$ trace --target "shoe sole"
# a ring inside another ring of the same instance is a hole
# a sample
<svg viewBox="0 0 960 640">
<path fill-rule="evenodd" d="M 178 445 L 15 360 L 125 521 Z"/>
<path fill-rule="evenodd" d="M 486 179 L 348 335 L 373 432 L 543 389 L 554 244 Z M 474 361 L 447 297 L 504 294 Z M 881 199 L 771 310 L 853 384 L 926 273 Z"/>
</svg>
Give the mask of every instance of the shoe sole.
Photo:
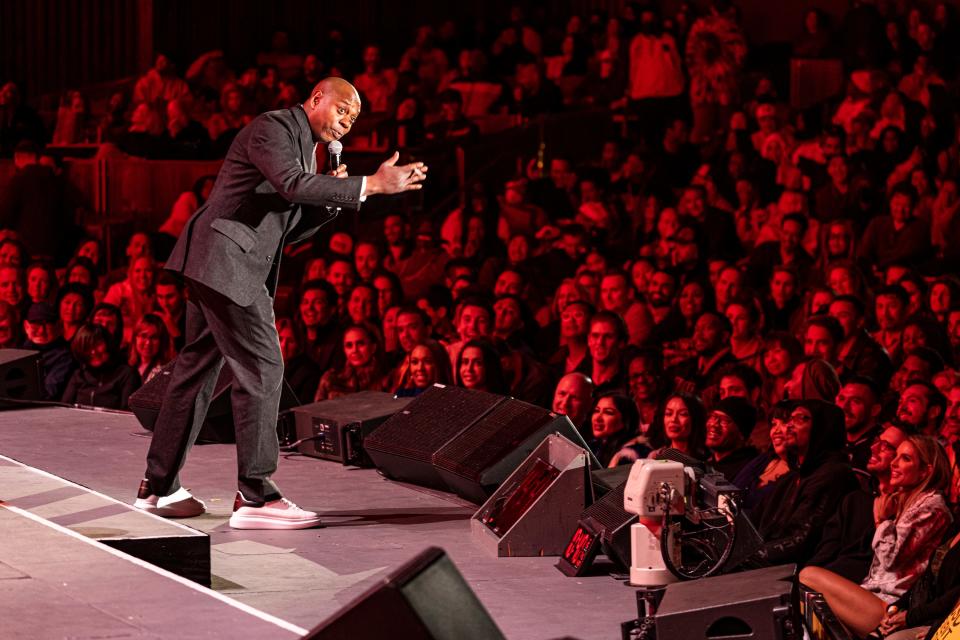
<svg viewBox="0 0 960 640">
<path fill-rule="evenodd" d="M 321 525 L 321 521 L 318 517 L 306 520 L 283 520 L 274 518 L 251 516 L 245 516 L 240 518 L 231 517 L 229 524 L 231 528 L 243 530 L 293 530 L 313 528 Z"/>
<path fill-rule="evenodd" d="M 174 508 L 171 506 L 161 507 L 150 505 L 140 505 L 138 500 L 134 503 L 134 507 L 142 511 L 162 517 L 171 518 L 187 518 L 199 516 L 205 513 L 205 508 L 187 510 Z"/>
</svg>

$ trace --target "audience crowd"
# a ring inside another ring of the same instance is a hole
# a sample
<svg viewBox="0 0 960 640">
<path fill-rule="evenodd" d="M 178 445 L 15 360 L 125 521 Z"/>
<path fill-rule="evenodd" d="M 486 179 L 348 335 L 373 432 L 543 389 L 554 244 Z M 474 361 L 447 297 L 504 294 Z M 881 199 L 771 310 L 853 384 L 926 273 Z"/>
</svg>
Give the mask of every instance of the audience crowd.
<svg viewBox="0 0 960 640">
<path fill-rule="evenodd" d="M 299 56 L 281 32 L 255 65 L 235 76 L 219 51 L 203 55 L 180 78 L 164 55 L 99 124 L 86 120 L 83 96 L 75 93 L 61 110 L 53 141 L 78 141 L 90 132 L 132 154 L 150 157 L 205 157 L 223 152 L 231 137 L 259 111 L 295 105 L 318 79 L 332 73 L 353 79 L 370 111 L 383 115 L 399 145 L 477 136 L 476 115 L 504 110 L 528 116 L 591 105 L 623 118 L 628 135 L 607 141 L 594 163 L 548 155 L 503 184 L 472 183 L 460 206 L 437 220 L 417 220 L 401 209 L 386 214 L 378 238 L 326 232 L 284 251 L 286 296 L 277 298 L 277 326 L 289 385 L 304 404 L 369 389 L 414 397 L 435 383 L 509 395 L 568 416 L 604 465 L 626 464 L 673 448 L 706 462 L 746 491 L 745 504 L 764 542 L 748 566 L 798 562 L 801 581 L 823 593 L 841 620 L 858 635 L 934 629 L 960 599 L 960 216 L 960 113 L 958 109 L 960 26 L 952 5 L 939 2 L 930 11 L 858 0 L 834 26 L 820 11 L 809 11 L 794 56 L 842 60 L 846 81 L 844 95 L 801 109 L 792 107 L 751 55 L 735 6 L 719 1 L 699 15 L 687 6 L 667 16 L 648 5 L 629 4 L 617 15 L 574 16 L 557 28 L 532 23 L 516 8 L 498 34 L 461 32 L 452 22 L 421 28 L 395 68 L 386 68 L 375 45 L 355 53 L 331 36 L 326 51 Z M 3 141 L 13 147 L 18 173 L 0 205 L 0 345 L 40 351 L 46 399 L 123 409 L 131 392 L 174 358 L 184 336 L 185 287 L 158 262 L 213 184 L 208 177 L 182 196 L 162 229 L 130 238 L 125 270 L 107 272 L 103 245 L 95 239 L 66 243 L 48 227 L 36 228 L 29 207 L 54 196 L 28 189 L 55 183 L 56 167 L 28 137 L 34 120 L 6 96 Z"/>
</svg>

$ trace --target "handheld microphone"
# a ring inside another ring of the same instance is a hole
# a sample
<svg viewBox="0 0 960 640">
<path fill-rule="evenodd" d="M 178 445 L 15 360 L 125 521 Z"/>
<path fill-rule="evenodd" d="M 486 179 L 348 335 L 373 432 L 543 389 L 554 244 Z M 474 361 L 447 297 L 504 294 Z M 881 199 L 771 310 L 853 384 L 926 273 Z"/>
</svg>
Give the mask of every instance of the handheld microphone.
<svg viewBox="0 0 960 640">
<path fill-rule="evenodd" d="M 341 165 L 341 157 L 343 146 L 341 142 L 335 139 L 328 144 L 329 166 L 330 171 L 334 171 Z"/>
</svg>

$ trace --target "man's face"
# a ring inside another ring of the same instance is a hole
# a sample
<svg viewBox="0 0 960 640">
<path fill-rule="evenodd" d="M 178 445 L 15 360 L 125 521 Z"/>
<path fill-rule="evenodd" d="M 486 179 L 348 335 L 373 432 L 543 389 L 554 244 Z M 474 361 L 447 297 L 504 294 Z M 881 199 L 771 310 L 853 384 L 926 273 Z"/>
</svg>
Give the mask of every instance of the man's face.
<svg viewBox="0 0 960 640">
<path fill-rule="evenodd" d="M 24 321 L 24 327 L 26 336 L 30 341 L 39 346 L 42 346 L 51 343 L 57 336 L 57 326 L 56 322 L 36 322 Z"/>
<path fill-rule="evenodd" d="M 578 376 L 565 376 L 558 384 L 555 391 L 552 408 L 555 413 L 568 416 L 575 426 L 583 424 L 590 409 L 590 401 L 591 391 L 583 379 Z"/>
<path fill-rule="evenodd" d="M 921 431 L 926 427 L 928 418 L 929 402 L 929 390 L 921 385 L 910 385 L 902 393 L 897 410 L 897 418 L 906 423 Z"/>
<path fill-rule="evenodd" d="M 607 310 L 618 312 L 625 310 L 630 305 L 630 292 L 625 278 L 618 274 L 604 276 L 601 282 L 601 289 L 600 294 L 602 307 Z"/>
<path fill-rule="evenodd" d="M 184 298 L 177 286 L 170 284 L 158 284 L 156 287 L 156 300 L 161 310 L 167 315 L 173 316 L 177 315 L 182 311 L 184 304 Z"/>
<path fill-rule="evenodd" d="M 619 355 L 619 340 L 615 326 L 611 323 L 604 320 L 599 320 L 591 323 L 590 329 L 588 335 L 588 348 L 595 363 L 606 364 L 611 364 Z"/>
<path fill-rule="evenodd" d="M 334 81 L 328 83 L 326 92 L 321 90 L 314 93 L 304 104 L 314 138 L 326 143 L 339 139 L 348 133 L 359 115 L 361 106 L 359 95 L 351 85 L 344 81 Z"/>
<path fill-rule="evenodd" d="M 688 189 L 684 191 L 678 206 L 678 208 L 681 214 L 690 216 L 696 219 L 700 219 L 705 209 L 705 204 L 700 191 L 696 189 Z"/>
<path fill-rule="evenodd" d="M 865 428 L 873 422 L 879 411 L 880 407 L 870 388 L 865 385 L 856 383 L 848 383 L 842 387 L 836 398 L 836 404 L 844 412 L 845 426 L 847 432 L 856 433 Z"/>
<path fill-rule="evenodd" d="M 878 437 L 871 446 L 870 455 L 866 467 L 867 471 L 877 477 L 889 476 L 890 464 L 896 456 L 897 449 L 907 438 L 906 434 L 898 428 L 891 426 L 884 430 Z"/>
<path fill-rule="evenodd" d="M 628 370 L 628 376 L 629 388 L 631 395 L 635 401 L 650 401 L 655 399 L 657 390 L 655 371 L 651 366 L 650 361 L 645 357 L 638 357 L 631 360 Z"/>
<path fill-rule="evenodd" d="M 742 441 L 742 437 L 735 422 L 732 417 L 718 410 L 713 410 L 709 416 L 706 425 L 706 446 L 716 452 L 729 452 L 738 448 Z"/>
<path fill-rule="evenodd" d="M 697 321 L 694 328 L 693 342 L 695 351 L 699 354 L 704 355 L 709 355 L 718 351 L 725 346 L 725 342 L 728 337 L 719 320 L 711 314 L 704 314 Z"/>
<path fill-rule="evenodd" d="M 891 216 L 894 222 L 898 224 L 908 221 L 912 216 L 912 205 L 910 197 L 902 193 L 898 193 L 893 196 L 890 201 L 890 206 Z"/>
<path fill-rule="evenodd" d="M 467 341 L 479 337 L 489 337 L 492 328 L 490 316 L 486 309 L 482 307 L 470 305 L 465 305 L 461 311 L 458 326 L 458 331 L 462 340 Z"/>
<path fill-rule="evenodd" d="M 810 325 L 806 331 L 804 339 L 804 354 L 809 357 L 814 357 L 821 358 L 829 362 L 833 362 L 836 346 L 830 333 L 826 328 L 816 325 Z"/>
<path fill-rule="evenodd" d="M 931 377 L 930 363 L 915 355 L 908 355 L 903 362 L 895 375 L 905 383 L 912 380 L 919 380 L 930 381 Z"/>
<path fill-rule="evenodd" d="M 315 327 L 323 325 L 327 323 L 333 315 L 336 307 L 328 301 L 326 293 L 322 290 L 318 289 L 309 289 L 304 293 L 300 304 L 299 309 L 304 325 L 308 327 Z"/>
<path fill-rule="evenodd" d="M 716 292 L 718 308 L 722 308 L 737 297 L 741 291 L 742 276 L 739 270 L 734 268 L 726 268 L 719 276 L 716 287 Z"/>
<path fill-rule="evenodd" d="M 410 353 L 417 344 L 426 340 L 429 336 L 429 332 L 420 315 L 415 313 L 400 313 L 397 317 L 396 328 L 400 344 L 405 353 Z"/>
<path fill-rule="evenodd" d="M 721 378 L 719 386 L 719 393 L 720 399 L 731 397 L 739 397 L 749 399 L 749 391 L 746 384 L 740 377 L 733 375 L 728 375 Z"/>
<path fill-rule="evenodd" d="M 384 219 L 384 235 L 388 244 L 392 246 L 397 246 L 402 244 L 404 240 L 404 224 L 403 220 L 400 216 L 390 215 Z"/>
<path fill-rule="evenodd" d="M 341 299 L 346 296 L 355 283 L 354 275 L 350 264 L 342 260 L 338 260 L 331 264 L 327 272 L 327 281 L 334 287 Z"/>
<path fill-rule="evenodd" d="M 0 298 L 14 306 L 18 305 L 23 299 L 24 292 L 18 270 L 10 267 L 0 267 Z"/>
<path fill-rule="evenodd" d="M 882 295 L 877 297 L 876 302 L 876 314 L 878 324 L 883 331 L 896 331 L 901 328 L 905 313 L 905 307 L 900 298 L 894 295 Z"/>
<path fill-rule="evenodd" d="M 789 254 L 795 252 L 801 244 L 803 232 L 802 226 L 794 220 L 788 220 L 782 223 L 781 230 L 781 246 L 783 250 Z"/>
<path fill-rule="evenodd" d="M 653 274 L 649 281 L 647 292 L 651 305 L 655 307 L 665 307 L 670 305 L 674 296 L 675 282 L 673 276 L 665 272 L 660 271 Z"/>
<path fill-rule="evenodd" d="M 377 249 L 373 244 L 367 243 L 361 243 L 357 245 L 355 253 L 355 265 L 357 272 L 361 279 L 368 280 L 378 266 L 379 260 L 379 255 Z"/>
<path fill-rule="evenodd" d="M 941 433 L 944 439 L 951 443 L 960 438 L 960 386 L 953 386 L 947 394 L 947 407 L 944 421 L 941 428 Z"/>
<path fill-rule="evenodd" d="M 150 243 L 149 238 L 146 234 L 138 233 L 133 235 L 130 239 L 126 251 L 127 258 L 134 259 L 146 255 L 150 253 Z"/>
<path fill-rule="evenodd" d="M 522 295 L 523 281 L 521 276 L 517 273 L 513 271 L 503 271 L 498 278 L 495 284 L 494 291 L 495 298 L 507 294 L 514 295 Z"/>
</svg>

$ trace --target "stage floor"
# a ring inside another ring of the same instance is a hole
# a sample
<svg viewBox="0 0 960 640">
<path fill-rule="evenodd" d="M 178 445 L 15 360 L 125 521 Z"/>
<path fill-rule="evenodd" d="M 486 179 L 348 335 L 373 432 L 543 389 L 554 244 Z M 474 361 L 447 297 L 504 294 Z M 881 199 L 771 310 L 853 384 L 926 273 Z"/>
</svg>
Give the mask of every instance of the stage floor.
<svg viewBox="0 0 960 640">
<path fill-rule="evenodd" d="M 509 640 L 542 640 L 561 637 L 611 639 L 620 638 L 620 622 L 636 617 L 635 591 L 607 575 L 568 579 L 555 568 L 556 558 L 494 558 L 472 541 L 468 520 L 477 507 L 452 495 L 385 480 L 373 470 L 352 468 L 299 455 L 283 456 L 275 478 L 285 494 L 303 507 L 321 512 L 325 528 L 293 532 L 234 531 L 227 524 L 235 492 L 235 450 L 232 444 L 195 446 L 182 474 L 184 485 L 207 504 L 208 514 L 181 522 L 211 535 L 212 586 L 216 591 L 299 627 L 310 629 L 429 545 L 444 548 Z M 127 502 L 132 501 L 142 473 L 148 443 L 133 415 L 63 408 L 46 408 L 0 412 L 0 454 Z M 38 600 L 33 611 L 21 611 L 26 617 L 59 615 L 54 606 Z M 88 637 L 86 630 L 77 627 L 71 637 Z M 1 566 L 7 545 L 0 545 Z"/>
</svg>

